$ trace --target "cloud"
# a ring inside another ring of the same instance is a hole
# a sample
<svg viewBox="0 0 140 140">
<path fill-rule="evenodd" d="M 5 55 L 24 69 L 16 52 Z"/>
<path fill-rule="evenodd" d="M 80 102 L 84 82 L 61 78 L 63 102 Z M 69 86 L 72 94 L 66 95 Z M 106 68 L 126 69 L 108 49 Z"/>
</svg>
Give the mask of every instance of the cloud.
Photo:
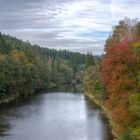
<svg viewBox="0 0 140 140">
<path fill-rule="evenodd" d="M 70 0 L 39 0 L 41 1 L 35 0 L 0 0 L 0 31 L 15 36 L 24 40 L 28 40 L 34 44 L 38 44 L 44 47 L 59 49 L 68 49 L 72 51 L 78 51 L 82 53 L 86 53 L 87 51 L 91 51 L 95 54 L 102 54 L 104 47 L 104 43 L 109 34 L 111 30 L 113 25 L 117 24 L 118 20 L 122 19 L 127 16 L 129 17 L 136 18 L 140 10 L 139 11 L 140 3 L 138 0 L 132 1 L 134 0 L 74 0 L 68 1 Z"/>
<path fill-rule="evenodd" d="M 114 24 L 115 23 L 119 20 L 123 19 L 124 17 L 135 18 L 139 18 L 138 14 L 140 13 L 140 7 L 139 9 L 140 5 L 140 1 L 138 0 L 133 1 L 135 0 L 119 0 L 115 1 L 117 0 L 112 0 L 111 3 L 111 9 L 112 19 L 114 20 Z"/>
</svg>

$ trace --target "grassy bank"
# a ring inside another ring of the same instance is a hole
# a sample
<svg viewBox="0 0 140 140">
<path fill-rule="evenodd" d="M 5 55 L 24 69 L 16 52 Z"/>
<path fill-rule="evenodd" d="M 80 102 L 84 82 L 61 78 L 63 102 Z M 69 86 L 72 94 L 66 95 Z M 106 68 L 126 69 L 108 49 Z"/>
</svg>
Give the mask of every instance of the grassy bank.
<svg viewBox="0 0 140 140">
<path fill-rule="evenodd" d="M 117 140 L 117 136 L 114 132 L 114 129 L 115 125 L 112 121 L 112 120 L 111 116 L 109 112 L 105 107 L 102 102 L 97 99 L 91 94 L 87 92 L 85 94 L 86 98 L 87 97 L 92 101 L 101 107 L 102 110 L 105 115 L 108 119 L 109 125 L 111 129 L 111 133 L 113 137 L 114 140 Z"/>
</svg>

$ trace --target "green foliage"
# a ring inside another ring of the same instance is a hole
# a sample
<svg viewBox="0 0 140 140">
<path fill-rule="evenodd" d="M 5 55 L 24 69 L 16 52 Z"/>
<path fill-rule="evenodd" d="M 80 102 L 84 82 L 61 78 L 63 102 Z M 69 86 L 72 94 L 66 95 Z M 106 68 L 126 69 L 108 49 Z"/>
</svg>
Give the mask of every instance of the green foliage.
<svg viewBox="0 0 140 140">
<path fill-rule="evenodd" d="M 131 133 L 131 140 L 140 140 L 140 127 L 138 125 L 138 127 L 133 129 Z"/>
<path fill-rule="evenodd" d="M 85 60 L 86 56 L 82 54 L 78 53 L 71 52 L 64 50 L 63 52 L 62 50 L 58 51 L 54 50 L 55 49 L 42 48 L 36 45 L 32 45 L 28 42 L 24 42 L 8 35 L 4 35 L 0 33 L 0 97 L 4 96 L 15 95 L 19 96 L 20 94 L 24 95 L 38 91 L 51 88 L 57 87 L 63 84 L 71 84 L 73 80 L 77 74 L 80 74 L 81 68 L 81 66 L 85 64 Z"/>
<path fill-rule="evenodd" d="M 96 81 L 94 85 L 94 90 L 96 91 L 101 90 L 101 83 L 98 81 Z"/>
<path fill-rule="evenodd" d="M 88 52 L 86 59 L 87 57 L 87 61 L 86 68 L 84 74 L 84 88 L 85 92 L 91 93 L 92 94 L 98 99 L 105 99 L 106 97 L 106 96 L 103 91 L 103 87 L 101 79 L 100 71 L 101 67 L 101 63 L 100 59 L 102 58 L 96 58 L 94 62 L 94 58 L 91 53 L 89 54 Z"/>
<path fill-rule="evenodd" d="M 91 52 L 89 53 L 87 53 L 86 60 L 86 68 L 90 67 L 91 66 L 95 65 L 94 58 Z"/>
</svg>

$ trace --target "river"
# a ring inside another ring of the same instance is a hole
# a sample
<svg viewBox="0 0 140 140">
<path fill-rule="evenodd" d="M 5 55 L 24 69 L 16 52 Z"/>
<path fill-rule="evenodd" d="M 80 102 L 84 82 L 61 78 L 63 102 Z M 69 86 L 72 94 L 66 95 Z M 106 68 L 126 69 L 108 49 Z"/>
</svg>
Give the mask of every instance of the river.
<svg viewBox="0 0 140 140">
<path fill-rule="evenodd" d="M 7 105 L 1 106 L 0 111 L 0 125 L 1 129 L 1 133 L 0 140 L 111 140 L 110 130 L 109 129 L 108 124 L 106 119 L 102 113 L 100 108 L 94 104 L 84 97 L 84 95 L 80 93 L 75 93 L 55 92 L 53 93 L 48 93 L 40 94 L 35 96 L 31 96 L 31 97 L 18 103 L 12 103 Z"/>
</svg>

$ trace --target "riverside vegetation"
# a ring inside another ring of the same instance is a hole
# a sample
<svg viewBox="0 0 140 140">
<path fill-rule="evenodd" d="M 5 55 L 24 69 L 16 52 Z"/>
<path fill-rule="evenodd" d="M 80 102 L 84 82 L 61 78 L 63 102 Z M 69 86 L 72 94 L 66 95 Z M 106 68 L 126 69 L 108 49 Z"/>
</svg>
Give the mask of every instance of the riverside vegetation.
<svg viewBox="0 0 140 140">
<path fill-rule="evenodd" d="M 23 41 L 11 36 L 0 33 L 0 103 L 4 102 L 8 102 L 11 100 L 15 99 L 15 97 L 23 96 L 43 90 L 47 90 L 53 88 L 57 88 L 61 86 L 62 85 L 74 85 L 74 86 L 82 83 L 81 79 L 83 71 L 83 67 L 85 63 L 85 55 L 83 54 L 71 52 L 64 50 L 57 51 L 53 49 L 43 48 L 37 45 L 31 45 L 28 41 L 26 42 Z"/>
<path fill-rule="evenodd" d="M 96 102 L 102 106 L 107 113 L 111 121 L 110 122 L 111 127 L 116 140 L 140 140 L 140 22 L 135 20 L 131 20 L 127 18 L 121 21 L 120 21 L 118 25 L 114 27 L 112 33 L 106 41 L 105 46 L 105 53 L 100 59 L 96 60 L 93 59 L 92 54 L 89 53 L 87 56 L 87 62 L 84 79 L 84 85 L 86 94 L 96 101 Z"/>
</svg>

